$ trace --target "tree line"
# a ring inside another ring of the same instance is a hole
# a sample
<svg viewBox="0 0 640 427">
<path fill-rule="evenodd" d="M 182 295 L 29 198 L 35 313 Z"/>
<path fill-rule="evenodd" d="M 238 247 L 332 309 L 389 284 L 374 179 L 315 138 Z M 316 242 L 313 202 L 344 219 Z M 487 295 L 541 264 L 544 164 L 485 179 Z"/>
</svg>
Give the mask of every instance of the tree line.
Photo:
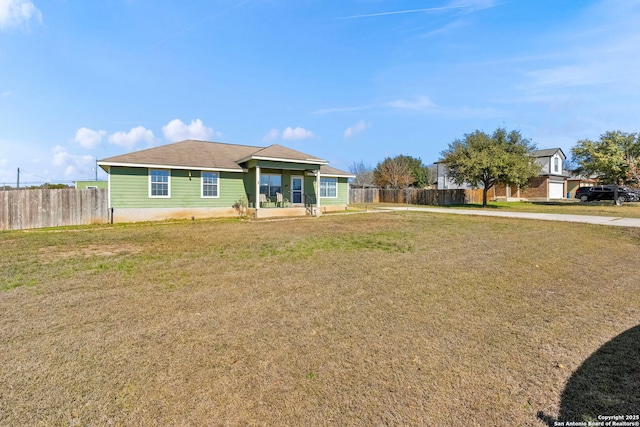
<svg viewBox="0 0 640 427">
<path fill-rule="evenodd" d="M 434 183 L 436 176 L 435 167 L 424 165 L 421 159 L 406 155 L 400 155 L 393 157 L 387 157 L 374 168 L 366 164 L 362 161 L 353 163 L 349 168 L 350 172 L 356 176 L 351 183 L 357 187 L 361 188 L 372 187 L 378 187 L 395 189 L 411 187 L 418 188 L 424 188 Z"/>
<path fill-rule="evenodd" d="M 58 189 L 75 188 L 74 186 L 65 184 L 57 183 L 55 184 L 45 183 L 40 185 L 32 185 L 17 187 L 13 187 L 9 185 L 4 185 L 0 186 L 0 191 L 5 191 L 19 189 L 29 189 L 27 190 L 36 189 Z"/>
<path fill-rule="evenodd" d="M 457 184 L 465 183 L 483 189 L 483 206 L 487 205 L 487 192 L 497 184 L 527 188 L 529 179 L 539 174 L 540 168 L 532 154 L 537 146 L 516 130 L 508 132 L 503 128 L 498 128 L 491 135 L 478 130 L 448 144 L 448 148 L 441 152 L 442 162 L 447 169 L 447 177 Z M 598 140 L 582 139 L 571 150 L 572 157 L 571 161 L 575 166 L 571 173 L 595 179 L 602 184 L 610 184 L 640 186 L 640 134 L 617 131 L 609 131 L 602 134 Z M 421 159 L 407 155 L 399 155 L 394 157 L 387 157 L 373 168 L 361 161 L 353 163 L 349 169 L 356 176 L 352 183 L 359 187 L 405 188 L 410 187 L 424 188 L 437 180 L 435 166 L 425 166 Z"/>
</svg>

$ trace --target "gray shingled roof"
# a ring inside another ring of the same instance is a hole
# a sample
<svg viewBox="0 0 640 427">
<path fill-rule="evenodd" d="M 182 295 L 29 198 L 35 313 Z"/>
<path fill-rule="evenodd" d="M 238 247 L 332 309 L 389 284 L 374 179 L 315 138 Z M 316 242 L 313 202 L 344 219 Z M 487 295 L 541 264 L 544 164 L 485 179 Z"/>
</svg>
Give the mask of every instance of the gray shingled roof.
<svg viewBox="0 0 640 427">
<path fill-rule="evenodd" d="M 537 158 L 542 157 L 548 157 L 553 156 L 556 152 L 560 151 L 565 158 L 567 158 L 566 157 L 560 148 L 548 148 L 550 149 L 545 149 L 535 150 L 531 153 Z"/>
<path fill-rule="evenodd" d="M 187 169 L 218 169 L 243 171 L 241 163 L 252 158 L 265 158 L 322 164 L 321 173 L 326 170 L 328 174 L 351 176 L 349 173 L 330 167 L 326 166 L 326 161 L 310 155 L 275 144 L 268 147 L 263 147 L 191 140 L 178 142 L 141 150 L 100 160 L 98 164 L 111 165 L 120 165 L 169 167 Z"/>
<path fill-rule="evenodd" d="M 242 167 L 236 162 L 239 158 L 245 157 L 259 150 L 260 147 L 229 144 L 190 140 L 186 140 L 108 158 L 100 160 L 99 163 L 164 166 L 186 168 L 214 168 L 236 170 L 242 171 Z"/>
<path fill-rule="evenodd" d="M 337 169 L 327 165 L 321 165 L 320 170 L 320 174 L 323 175 L 329 175 L 342 176 L 353 177 L 356 175 Z"/>
<path fill-rule="evenodd" d="M 274 144 L 270 146 L 259 150 L 251 154 L 251 157 L 260 158 L 266 158 L 283 159 L 303 161 L 310 161 L 320 163 L 326 163 L 326 161 L 310 155 L 294 150 L 288 148 L 277 144 Z"/>
</svg>

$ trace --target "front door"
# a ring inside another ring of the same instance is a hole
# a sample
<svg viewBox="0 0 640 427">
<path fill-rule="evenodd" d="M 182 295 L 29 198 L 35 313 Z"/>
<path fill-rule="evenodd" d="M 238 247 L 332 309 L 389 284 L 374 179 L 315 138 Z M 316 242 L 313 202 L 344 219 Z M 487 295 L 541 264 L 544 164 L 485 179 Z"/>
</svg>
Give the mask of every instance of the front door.
<svg viewBox="0 0 640 427">
<path fill-rule="evenodd" d="M 291 176 L 291 198 L 292 204 L 299 204 L 303 203 L 303 176 Z"/>
</svg>

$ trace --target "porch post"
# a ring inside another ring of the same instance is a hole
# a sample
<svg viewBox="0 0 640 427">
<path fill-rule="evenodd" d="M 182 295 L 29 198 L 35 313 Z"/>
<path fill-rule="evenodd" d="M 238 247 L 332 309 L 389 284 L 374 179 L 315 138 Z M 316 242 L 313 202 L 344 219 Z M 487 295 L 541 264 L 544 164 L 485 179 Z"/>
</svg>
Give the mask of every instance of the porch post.
<svg viewBox="0 0 640 427">
<path fill-rule="evenodd" d="M 260 168 L 257 164 L 256 167 L 256 175 L 255 190 L 256 192 L 254 198 L 255 196 L 255 202 L 254 200 L 255 205 L 255 209 L 258 210 L 260 209 L 259 195 L 260 189 Z"/>
<path fill-rule="evenodd" d="M 321 211 L 320 210 L 320 169 L 316 170 L 316 216 L 319 216 Z"/>
</svg>

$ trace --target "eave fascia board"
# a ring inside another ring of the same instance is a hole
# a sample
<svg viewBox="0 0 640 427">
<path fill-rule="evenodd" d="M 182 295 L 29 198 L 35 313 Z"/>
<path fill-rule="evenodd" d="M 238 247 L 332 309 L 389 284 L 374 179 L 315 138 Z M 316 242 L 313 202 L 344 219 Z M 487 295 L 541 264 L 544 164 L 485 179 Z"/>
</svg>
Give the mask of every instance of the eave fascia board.
<svg viewBox="0 0 640 427">
<path fill-rule="evenodd" d="M 310 159 L 302 160 L 294 159 L 280 158 L 257 156 L 252 156 L 254 155 L 238 160 L 237 163 L 242 163 L 246 162 L 250 160 L 256 160 L 275 161 L 293 163 L 310 164 L 314 164 L 325 165 L 329 163 L 328 161 L 320 159 Z"/>
<path fill-rule="evenodd" d="M 133 163 L 109 162 L 102 162 L 98 161 L 98 166 L 138 167 L 148 168 L 163 169 L 186 170 L 216 171 L 223 172 L 228 172 L 245 173 L 249 170 L 245 168 L 234 169 L 196 166 L 163 165 L 155 164 Z"/>
<path fill-rule="evenodd" d="M 356 175 L 333 174 L 330 173 L 320 173 L 320 176 L 323 177 L 328 177 L 347 178 L 356 178 Z M 311 172 L 307 172 L 306 175 L 309 176 L 316 176 L 315 173 Z"/>
</svg>

